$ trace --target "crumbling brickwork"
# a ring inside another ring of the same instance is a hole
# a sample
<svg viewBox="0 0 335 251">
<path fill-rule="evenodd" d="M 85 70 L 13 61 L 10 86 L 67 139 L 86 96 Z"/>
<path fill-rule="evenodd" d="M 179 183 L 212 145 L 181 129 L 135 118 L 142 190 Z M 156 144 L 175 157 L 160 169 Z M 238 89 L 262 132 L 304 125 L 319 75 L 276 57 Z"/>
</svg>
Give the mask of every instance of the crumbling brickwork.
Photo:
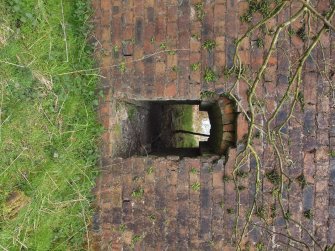
<svg viewBox="0 0 335 251">
<path fill-rule="evenodd" d="M 248 130 L 248 121 L 242 113 L 238 114 L 236 133 L 236 148 L 230 150 L 225 158 L 219 159 L 211 158 L 179 159 L 172 156 L 159 158 L 153 156 L 111 160 L 110 155 L 113 144 L 110 139 L 113 110 L 111 104 L 116 99 L 159 100 L 200 100 L 201 92 L 209 91 L 221 94 L 229 91 L 232 83 L 226 81 L 224 74 L 217 74 L 215 81 L 205 81 L 206 68 L 218 72 L 233 65 L 234 40 L 248 29 L 248 25 L 241 22 L 240 17 L 248 7 L 247 1 L 213 0 L 209 1 L 189 0 L 94 0 L 96 48 L 101 69 L 103 97 L 100 102 L 99 115 L 105 130 L 103 137 L 102 152 L 102 171 L 95 190 L 97 208 L 94 222 L 93 231 L 97 237 L 97 247 L 102 250 L 128 250 L 133 246 L 138 250 L 226 250 L 235 249 L 233 240 L 238 203 L 241 227 L 253 201 L 255 186 L 255 159 L 250 158 L 243 165 L 239 187 L 235 186 L 231 178 L 235 163 L 236 154 L 243 148 L 243 140 Z M 322 48 L 317 46 L 308 59 L 304 68 L 302 94 L 305 107 L 295 107 L 291 121 L 282 129 L 286 137 L 283 143 L 286 147 L 291 165 L 285 170 L 291 179 L 283 195 L 283 207 L 288 209 L 287 216 L 301 225 L 291 222 L 286 227 L 283 215 L 273 215 L 279 207 L 274 198 L 274 184 L 269 179 L 269 174 L 278 164 L 275 160 L 275 153 L 265 141 L 265 136 L 261 134 L 253 139 L 253 146 L 260 155 L 262 163 L 260 177 L 262 194 L 257 199 L 264 207 L 251 217 L 257 222 L 257 217 L 266 217 L 267 226 L 263 224 L 249 226 L 243 245 L 254 249 L 264 244 L 266 249 L 292 249 L 299 244 L 280 234 L 289 231 L 293 239 L 306 243 L 316 250 L 335 243 L 335 110 L 334 92 L 330 83 L 334 77 L 332 73 L 327 81 L 320 75 L 320 65 L 325 64 L 333 65 L 335 56 L 335 33 L 331 31 L 321 37 Z M 295 57 L 307 45 L 300 39 L 285 33 L 280 35 L 278 49 L 270 58 L 261 87 L 256 94 L 264 100 L 264 116 L 257 116 L 259 126 L 266 122 L 265 117 L 276 109 L 280 97 L 286 90 L 290 76 L 288 57 Z M 241 45 L 241 60 L 249 67 L 256 70 L 262 65 L 266 49 L 271 41 L 270 34 L 265 37 L 263 47 L 255 46 L 258 34 L 254 34 Z M 247 111 L 248 87 L 246 82 L 240 81 L 234 93 L 239 101 L 238 112 Z M 274 122 L 280 124 L 289 112 L 289 106 L 284 106 Z M 316 5 L 319 12 L 329 9 L 329 1 L 323 0 Z M 283 22 L 290 14 L 290 8 L 279 15 L 274 22 Z M 204 43 L 209 40 L 217 42 L 215 48 L 208 50 L 203 48 Z M 203 18 L 199 18 L 195 4 L 203 2 Z M 297 3 L 291 7 L 291 11 L 301 6 Z M 237 203 L 236 189 L 239 189 L 240 198 Z M 195 63 L 200 67 L 196 70 L 192 69 Z M 292 24 L 293 28 L 299 27 L 297 22 Z"/>
</svg>

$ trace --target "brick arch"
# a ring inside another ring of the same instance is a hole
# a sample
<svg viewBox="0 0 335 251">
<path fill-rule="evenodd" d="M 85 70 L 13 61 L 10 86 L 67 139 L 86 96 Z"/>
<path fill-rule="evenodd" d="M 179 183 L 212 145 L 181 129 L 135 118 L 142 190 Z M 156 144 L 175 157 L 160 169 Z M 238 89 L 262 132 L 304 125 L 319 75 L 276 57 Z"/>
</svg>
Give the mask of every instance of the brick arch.
<svg viewBox="0 0 335 251">
<path fill-rule="evenodd" d="M 210 135 L 208 142 L 203 142 L 203 147 L 209 148 L 212 152 L 217 154 L 222 155 L 226 154 L 229 147 L 236 147 L 236 118 L 237 114 L 235 105 L 233 101 L 222 95 L 221 95 L 214 99 L 203 101 L 200 105 L 200 110 L 208 112 L 211 124 L 211 128 Z"/>
</svg>

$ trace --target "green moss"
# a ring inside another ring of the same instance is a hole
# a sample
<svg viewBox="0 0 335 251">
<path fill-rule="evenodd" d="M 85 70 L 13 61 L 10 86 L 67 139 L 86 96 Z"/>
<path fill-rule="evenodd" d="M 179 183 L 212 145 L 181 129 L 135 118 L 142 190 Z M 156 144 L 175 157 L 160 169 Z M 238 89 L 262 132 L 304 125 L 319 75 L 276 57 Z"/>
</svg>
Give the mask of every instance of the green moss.
<svg viewBox="0 0 335 251">
<path fill-rule="evenodd" d="M 173 66 L 172 68 L 172 72 L 173 71 L 177 73 L 181 71 L 179 67 L 177 66 Z"/>
<path fill-rule="evenodd" d="M 237 188 L 238 191 L 242 191 L 246 189 L 246 187 L 242 185 L 238 185 Z"/>
<path fill-rule="evenodd" d="M 119 231 L 122 233 L 124 233 L 127 229 L 126 225 L 125 224 L 121 224 L 119 227 Z"/>
<path fill-rule="evenodd" d="M 113 128 L 113 133 L 119 137 L 122 135 L 122 128 L 121 124 L 115 124 Z"/>
<path fill-rule="evenodd" d="M 259 38 L 256 40 L 256 46 L 259 48 L 263 48 L 264 47 L 264 43 L 263 39 Z"/>
<path fill-rule="evenodd" d="M 202 63 L 199 62 L 191 64 L 191 66 L 190 66 L 192 71 L 198 71 L 200 69 L 201 65 L 201 64 Z"/>
<path fill-rule="evenodd" d="M 196 182 L 191 185 L 192 190 L 196 191 L 200 191 L 201 186 L 199 182 Z"/>
<path fill-rule="evenodd" d="M 132 244 L 132 248 L 133 247 L 139 242 L 143 239 L 142 238 L 140 235 L 134 235 L 132 239 L 131 246 Z"/>
<path fill-rule="evenodd" d="M 265 244 L 263 242 L 260 242 L 256 243 L 256 249 L 257 251 L 261 251 L 266 250 Z"/>
<path fill-rule="evenodd" d="M 241 178 L 245 178 L 248 177 L 248 173 L 240 170 L 236 171 L 236 176 Z"/>
<path fill-rule="evenodd" d="M 131 195 L 133 198 L 137 198 L 139 199 L 143 197 L 144 193 L 144 189 L 142 188 L 138 188 L 134 190 Z"/>
<path fill-rule="evenodd" d="M 202 100 L 206 99 L 210 99 L 215 97 L 216 95 L 216 93 L 212 91 L 202 91 L 200 95 L 200 96 Z"/>
<path fill-rule="evenodd" d="M 127 106 L 127 114 L 128 118 L 130 121 L 134 121 L 136 116 L 137 116 L 138 112 L 136 106 L 131 104 L 130 104 L 128 105 Z"/>
<path fill-rule="evenodd" d="M 280 176 L 276 170 L 274 169 L 266 173 L 266 175 L 265 175 L 268 180 L 273 184 L 275 185 L 279 185 L 280 181 Z"/>
<path fill-rule="evenodd" d="M 210 51 L 214 49 L 216 45 L 216 42 L 213 40 L 206 40 L 202 46 L 203 48 L 208 50 Z"/>
<path fill-rule="evenodd" d="M 260 218 L 265 219 L 266 217 L 266 211 L 264 207 L 265 206 L 259 206 L 256 208 L 255 215 L 258 216 Z"/>
<path fill-rule="evenodd" d="M 234 214 L 235 210 L 232 208 L 227 208 L 227 210 L 226 210 L 228 214 Z"/>
<path fill-rule="evenodd" d="M 191 38 L 196 40 L 199 41 L 200 41 L 201 37 L 201 35 L 199 34 L 192 34 Z"/>
<path fill-rule="evenodd" d="M 200 3 L 202 2 L 195 4 L 194 6 L 196 14 L 196 16 L 198 20 L 198 21 L 202 21 L 205 15 L 204 8 L 204 3 Z"/>
<path fill-rule="evenodd" d="M 291 36 L 292 36 L 296 33 L 294 29 L 290 27 L 288 29 L 288 35 Z"/>
<path fill-rule="evenodd" d="M 205 81 L 208 82 L 215 82 L 217 80 L 217 76 L 215 72 L 210 68 L 206 68 L 205 70 L 204 77 Z"/>
<path fill-rule="evenodd" d="M 153 173 L 154 172 L 154 168 L 151 166 L 147 168 L 146 173 L 149 175 Z"/>
<path fill-rule="evenodd" d="M 304 24 L 303 26 L 299 28 L 296 32 L 296 34 L 302 41 L 306 41 L 308 37 L 307 36 L 305 29 L 305 28 Z"/>
<path fill-rule="evenodd" d="M 303 214 L 305 218 L 310 219 L 314 216 L 313 215 L 312 210 L 306 210 L 306 212 L 305 210 Z"/>
<path fill-rule="evenodd" d="M 296 179 L 298 182 L 302 189 L 307 185 L 307 182 L 304 175 L 302 173 L 301 175 L 296 178 Z"/>
<path fill-rule="evenodd" d="M 192 167 L 190 171 L 190 173 L 194 174 L 198 174 L 198 170 L 196 168 Z"/>
<path fill-rule="evenodd" d="M 166 42 L 164 42 L 160 44 L 160 48 L 163 50 L 167 49 L 167 46 Z"/>
<path fill-rule="evenodd" d="M 120 63 L 119 68 L 119 69 L 121 73 L 125 73 L 126 71 L 126 64 L 124 61 Z"/>
<path fill-rule="evenodd" d="M 150 221 L 155 222 L 156 220 L 156 216 L 154 214 L 150 214 L 149 217 Z"/>
<path fill-rule="evenodd" d="M 260 13 L 264 18 L 269 16 L 274 9 L 280 4 L 282 3 L 282 0 L 248 0 L 249 5 L 247 10 L 240 18 L 241 22 L 251 23 L 254 14 L 256 13 Z"/>
<path fill-rule="evenodd" d="M 288 210 L 287 210 L 284 215 L 284 219 L 286 220 L 290 220 L 292 216 L 291 212 Z"/>
</svg>

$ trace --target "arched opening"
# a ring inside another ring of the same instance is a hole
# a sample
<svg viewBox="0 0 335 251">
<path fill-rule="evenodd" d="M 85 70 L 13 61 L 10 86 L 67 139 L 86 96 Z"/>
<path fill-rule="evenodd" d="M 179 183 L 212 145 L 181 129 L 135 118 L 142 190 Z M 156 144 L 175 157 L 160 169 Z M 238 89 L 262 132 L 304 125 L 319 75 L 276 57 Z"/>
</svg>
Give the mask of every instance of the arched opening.
<svg viewBox="0 0 335 251">
<path fill-rule="evenodd" d="M 235 118 L 236 116 L 234 103 L 230 100 L 224 97 L 215 97 L 217 98 L 202 100 L 191 100 L 183 101 L 177 100 L 151 101 L 132 101 L 131 105 L 128 104 L 128 121 L 125 122 L 132 126 L 127 126 L 128 130 L 122 130 L 123 135 L 122 138 L 129 138 L 125 142 L 123 149 L 121 156 L 128 157 L 134 155 L 153 155 L 160 156 L 173 155 L 183 157 L 193 157 L 210 154 L 224 155 L 229 147 L 235 145 Z"/>
</svg>

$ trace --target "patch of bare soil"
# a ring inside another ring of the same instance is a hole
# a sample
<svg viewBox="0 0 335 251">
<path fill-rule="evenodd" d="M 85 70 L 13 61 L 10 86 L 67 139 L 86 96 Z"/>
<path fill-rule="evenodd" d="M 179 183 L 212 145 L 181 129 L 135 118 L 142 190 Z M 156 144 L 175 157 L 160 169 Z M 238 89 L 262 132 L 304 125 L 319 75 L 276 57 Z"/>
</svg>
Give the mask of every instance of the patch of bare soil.
<svg viewBox="0 0 335 251">
<path fill-rule="evenodd" d="M 22 191 L 16 190 L 12 192 L 11 192 L 8 197 L 5 203 L 3 210 L 3 218 L 6 219 L 11 219 L 16 217 L 20 210 L 24 207 L 30 202 L 30 198 L 23 193 Z"/>
</svg>

